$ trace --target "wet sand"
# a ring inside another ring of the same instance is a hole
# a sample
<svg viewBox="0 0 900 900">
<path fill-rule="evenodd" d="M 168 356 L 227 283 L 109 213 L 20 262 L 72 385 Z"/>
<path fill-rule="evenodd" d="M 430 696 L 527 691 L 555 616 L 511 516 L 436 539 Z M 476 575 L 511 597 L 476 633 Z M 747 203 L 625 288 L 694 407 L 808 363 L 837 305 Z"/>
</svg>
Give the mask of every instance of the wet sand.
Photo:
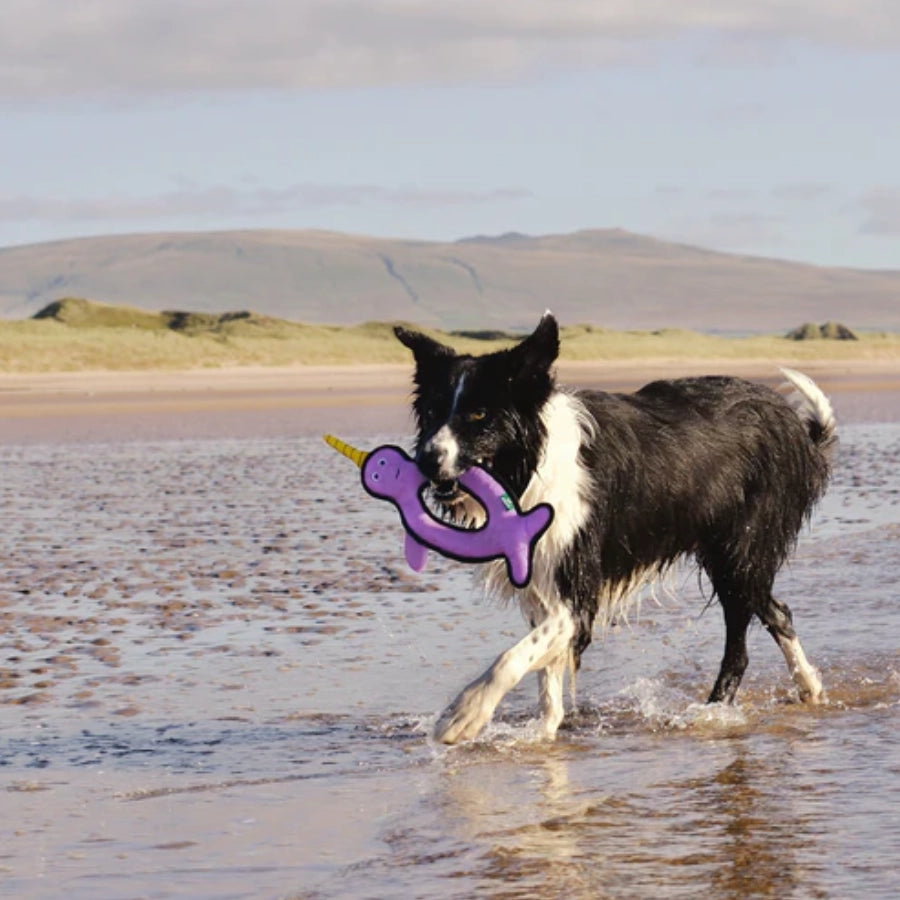
<svg viewBox="0 0 900 900">
<path fill-rule="evenodd" d="M 899 372 L 882 367 L 814 375 L 832 395 L 844 435 L 833 488 L 778 583 L 813 661 L 823 672 L 830 702 L 814 711 L 796 704 L 779 654 L 764 631 L 753 633 L 750 668 L 738 708 L 712 709 L 701 705 L 721 653 L 722 622 L 686 571 L 645 604 L 630 626 L 615 629 L 587 652 L 575 706 L 556 746 L 536 739 L 534 680 L 512 694 L 482 742 L 449 750 L 428 738 L 435 716 L 455 692 L 523 633 L 518 613 L 479 602 L 464 566 L 433 558 L 421 576 L 404 564 L 396 515 L 361 493 L 353 468 L 318 439 L 326 429 L 364 446 L 408 434 L 408 368 L 8 379 L 0 387 L 0 559 L 0 794 L 5 802 L 0 883 L 15 898 L 123 898 L 616 897 L 893 896 L 898 879 L 900 661 L 896 573 L 900 555 L 900 425 Z M 669 370 L 565 368 L 563 380 L 623 390 Z"/>
</svg>

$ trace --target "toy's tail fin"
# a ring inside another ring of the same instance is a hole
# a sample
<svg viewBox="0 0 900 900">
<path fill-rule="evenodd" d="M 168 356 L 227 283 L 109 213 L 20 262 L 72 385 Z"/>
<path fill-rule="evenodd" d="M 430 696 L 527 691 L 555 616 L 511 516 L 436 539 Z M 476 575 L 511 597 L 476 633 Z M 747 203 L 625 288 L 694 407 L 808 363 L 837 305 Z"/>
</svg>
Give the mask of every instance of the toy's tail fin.
<svg viewBox="0 0 900 900">
<path fill-rule="evenodd" d="M 525 588 L 531 580 L 534 549 L 539 539 L 549 527 L 554 517 L 554 511 L 551 505 L 542 502 L 516 519 L 521 530 L 516 541 L 506 552 L 508 578 L 516 588 Z"/>
<path fill-rule="evenodd" d="M 368 455 L 367 452 L 360 450 L 330 434 L 323 435 L 325 441 L 333 448 L 343 455 L 352 460 L 357 466 L 362 467 Z"/>
</svg>

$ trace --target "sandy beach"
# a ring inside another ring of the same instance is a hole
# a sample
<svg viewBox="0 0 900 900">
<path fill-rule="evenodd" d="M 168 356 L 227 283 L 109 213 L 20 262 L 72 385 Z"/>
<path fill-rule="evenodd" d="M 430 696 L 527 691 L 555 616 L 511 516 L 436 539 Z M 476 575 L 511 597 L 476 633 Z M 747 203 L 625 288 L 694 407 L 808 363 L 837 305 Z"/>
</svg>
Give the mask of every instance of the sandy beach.
<svg viewBox="0 0 900 900">
<path fill-rule="evenodd" d="M 0 423 L 7 439 L 43 439 L 62 431 L 72 440 L 98 439 L 127 430 L 138 436 L 219 436 L 229 433 L 228 417 L 242 418 L 240 430 L 260 428 L 263 434 L 283 433 L 316 434 L 324 430 L 407 431 L 411 367 L 391 365 L 246 367 L 172 371 L 154 371 L 0 374 Z M 786 363 L 775 360 L 738 361 L 709 359 L 692 362 L 651 359 L 633 363 L 609 362 L 562 362 L 557 369 L 560 383 L 617 391 L 633 390 L 653 379 L 707 373 L 727 373 L 774 383 L 779 382 L 778 367 Z M 847 409 L 854 418 L 873 416 L 894 420 L 893 395 L 900 390 L 900 359 L 809 363 L 802 367 L 832 396 L 837 410 Z M 869 398 L 859 410 L 859 400 Z"/>
</svg>

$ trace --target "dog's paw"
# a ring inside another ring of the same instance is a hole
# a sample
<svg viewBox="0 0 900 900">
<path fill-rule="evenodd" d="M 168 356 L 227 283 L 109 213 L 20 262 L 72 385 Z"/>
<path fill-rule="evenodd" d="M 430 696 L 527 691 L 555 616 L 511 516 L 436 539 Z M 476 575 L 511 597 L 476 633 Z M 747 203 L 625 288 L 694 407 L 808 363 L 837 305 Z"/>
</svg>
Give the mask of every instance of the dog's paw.
<svg viewBox="0 0 900 900">
<path fill-rule="evenodd" d="M 496 704 L 491 698 L 492 691 L 490 684 L 476 682 L 465 689 L 441 715 L 435 727 L 434 738 L 439 742 L 451 745 L 476 738 L 491 720 Z"/>
<path fill-rule="evenodd" d="M 827 703 L 827 697 L 820 683 L 817 688 L 809 689 L 802 688 L 798 689 L 799 700 L 808 706 L 818 706 Z"/>
</svg>

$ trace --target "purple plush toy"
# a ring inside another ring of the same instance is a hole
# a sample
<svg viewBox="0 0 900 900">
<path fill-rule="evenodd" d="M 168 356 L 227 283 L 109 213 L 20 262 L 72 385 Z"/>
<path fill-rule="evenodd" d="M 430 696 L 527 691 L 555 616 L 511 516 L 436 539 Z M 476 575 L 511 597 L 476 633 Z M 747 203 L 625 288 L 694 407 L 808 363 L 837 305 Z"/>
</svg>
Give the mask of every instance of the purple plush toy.
<svg viewBox="0 0 900 900">
<path fill-rule="evenodd" d="M 505 558 L 509 580 L 518 588 L 526 587 L 531 578 L 533 553 L 537 542 L 552 522 L 554 509 L 548 504 L 539 504 L 524 514 L 506 489 L 484 468 L 474 465 L 459 478 L 460 485 L 479 502 L 485 511 L 486 521 L 483 526 L 472 529 L 460 527 L 441 521 L 426 506 L 422 496 L 428 481 L 405 451 L 393 445 L 381 446 L 370 452 L 361 451 L 331 435 L 325 435 L 328 444 L 355 462 L 360 467 L 363 487 L 372 496 L 392 502 L 397 508 L 406 531 L 405 550 L 408 563 L 417 572 L 425 568 L 428 548 L 463 562 L 484 562 L 500 558 Z"/>
</svg>

